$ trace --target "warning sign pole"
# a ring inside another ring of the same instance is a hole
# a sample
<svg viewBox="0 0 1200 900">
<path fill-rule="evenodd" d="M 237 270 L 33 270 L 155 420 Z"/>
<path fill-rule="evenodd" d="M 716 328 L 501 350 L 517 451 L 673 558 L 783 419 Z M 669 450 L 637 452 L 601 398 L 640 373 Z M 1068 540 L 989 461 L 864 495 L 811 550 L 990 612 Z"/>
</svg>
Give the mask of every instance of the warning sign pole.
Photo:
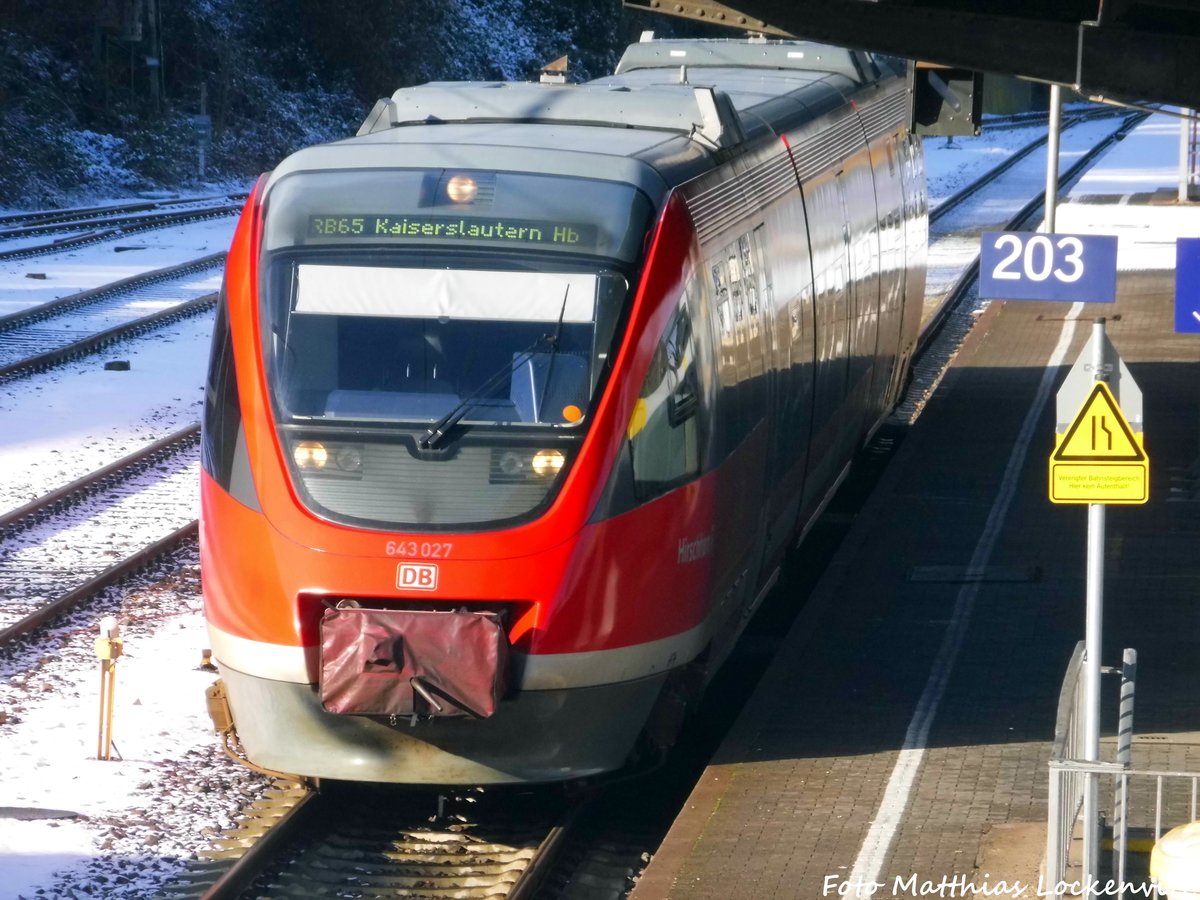
<svg viewBox="0 0 1200 900">
<path fill-rule="evenodd" d="M 1094 322 L 1091 338 L 1067 376 L 1057 395 L 1055 448 L 1049 459 L 1049 498 L 1053 503 L 1088 505 L 1085 648 L 1083 665 L 1082 762 L 1100 762 L 1100 695 L 1107 504 L 1144 504 L 1149 498 L 1149 458 L 1144 445 L 1144 424 L 1142 394 L 1128 369 L 1106 336 L 1103 317 Z M 1100 847 L 1098 775 L 1093 771 L 1083 772 L 1083 870 L 1086 898 L 1092 898 L 1099 864 Z"/>
<path fill-rule="evenodd" d="M 1100 761 L 1100 698 L 1104 577 L 1105 527 L 1105 504 L 1089 503 L 1088 510 L 1085 647 L 1084 668 L 1086 707 L 1085 716 L 1085 761 Z M 1099 872 L 1100 833 L 1099 829 L 1098 780 L 1094 773 L 1086 773 L 1085 781 L 1083 821 L 1085 829 L 1083 872 L 1088 881 Z M 1099 317 L 1093 325 L 1092 354 L 1092 372 L 1095 381 L 1103 381 L 1106 376 L 1104 353 L 1105 339 L 1105 320 Z"/>
</svg>

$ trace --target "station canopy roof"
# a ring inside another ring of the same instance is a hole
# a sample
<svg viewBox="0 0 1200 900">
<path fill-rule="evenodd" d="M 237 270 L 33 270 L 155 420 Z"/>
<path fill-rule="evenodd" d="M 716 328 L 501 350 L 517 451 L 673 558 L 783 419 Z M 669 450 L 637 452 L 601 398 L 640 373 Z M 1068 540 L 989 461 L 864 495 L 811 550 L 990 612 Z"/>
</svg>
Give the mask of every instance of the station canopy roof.
<svg viewBox="0 0 1200 900">
<path fill-rule="evenodd" d="M 672 14 L 775 36 L 794 36 L 964 68 L 1015 75 L 1074 86 L 1083 94 L 1120 100 L 1176 104 L 1200 108 L 1200 0 L 904 0 L 729 0 L 728 4 L 697 0 L 624 0 L 629 7 Z"/>
</svg>

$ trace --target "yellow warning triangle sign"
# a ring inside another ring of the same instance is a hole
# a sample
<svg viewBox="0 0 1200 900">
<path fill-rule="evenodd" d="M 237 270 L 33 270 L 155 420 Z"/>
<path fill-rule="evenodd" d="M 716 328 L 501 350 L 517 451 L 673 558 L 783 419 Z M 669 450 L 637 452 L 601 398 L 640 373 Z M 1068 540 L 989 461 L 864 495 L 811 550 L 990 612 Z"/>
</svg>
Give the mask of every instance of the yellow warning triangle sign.
<svg viewBox="0 0 1200 900">
<path fill-rule="evenodd" d="M 1053 461 L 1092 461 L 1099 462 L 1144 461 L 1146 456 L 1140 442 L 1135 436 L 1107 385 L 1097 381 L 1091 393 L 1070 425 L 1052 457 Z"/>
</svg>

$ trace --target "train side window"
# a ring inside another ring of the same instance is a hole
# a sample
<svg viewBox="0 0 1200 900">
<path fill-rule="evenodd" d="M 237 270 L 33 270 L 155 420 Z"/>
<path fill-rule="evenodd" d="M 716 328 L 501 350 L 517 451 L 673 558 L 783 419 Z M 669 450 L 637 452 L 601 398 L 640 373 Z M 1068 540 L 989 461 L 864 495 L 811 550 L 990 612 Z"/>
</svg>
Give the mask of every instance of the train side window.
<svg viewBox="0 0 1200 900">
<path fill-rule="evenodd" d="M 746 285 L 746 293 L 748 310 L 752 323 L 756 321 L 759 311 L 757 283 L 756 272 L 749 234 L 740 237 L 738 241 L 738 251 L 740 259 L 740 265 Z"/>
<path fill-rule="evenodd" d="M 729 286 L 729 281 L 724 260 L 721 258 L 712 263 L 710 267 L 712 282 L 712 294 L 721 324 L 721 332 L 723 336 L 732 336 L 734 329 L 734 315 Z"/>
<path fill-rule="evenodd" d="M 241 413 L 237 392 L 232 341 L 225 284 L 222 284 L 213 333 L 212 348 L 206 388 L 201 450 L 202 465 L 211 477 L 226 490 L 230 490 L 237 433 L 241 425 Z"/>
<path fill-rule="evenodd" d="M 681 300 L 655 351 L 628 428 L 635 492 L 638 499 L 644 501 L 659 495 L 699 474 L 699 453 L 698 414 L 701 401 L 701 392 L 696 364 L 696 343 L 691 320 L 685 301 Z"/>
<path fill-rule="evenodd" d="M 736 242 L 727 247 L 724 253 L 728 273 L 729 291 L 735 322 L 740 323 L 744 317 L 744 300 L 743 293 L 744 289 L 742 265 Z"/>
</svg>

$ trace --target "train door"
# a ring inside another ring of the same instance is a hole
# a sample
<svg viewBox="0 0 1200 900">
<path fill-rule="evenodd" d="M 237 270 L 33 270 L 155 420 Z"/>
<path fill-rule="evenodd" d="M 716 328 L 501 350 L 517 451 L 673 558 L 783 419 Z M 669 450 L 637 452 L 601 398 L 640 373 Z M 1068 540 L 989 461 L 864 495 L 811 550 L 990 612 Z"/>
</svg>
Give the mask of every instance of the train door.
<svg viewBox="0 0 1200 900">
<path fill-rule="evenodd" d="M 925 258 L 928 233 L 925 180 L 922 155 L 918 138 L 909 135 L 899 142 L 901 187 L 903 194 L 902 217 L 903 264 L 902 315 L 900 350 L 900 361 L 897 367 L 897 377 L 902 377 L 914 351 L 923 314 Z"/>
<path fill-rule="evenodd" d="M 760 254 L 749 231 L 724 238 L 711 252 L 706 265 L 713 306 L 718 385 L 715 417 L 722 474 L 715 503 L 723 513 L 715 525 L 713 621 L 717 622 L 713 636 L 711 660 L 715 667 L 728 651 L 758 585 L 765 529 L 765 480 L 768 428 L 766 375 L 769 363 L 764 304 L 769 292 Z"/>
<path fill-rule="evenodd" d="M 905 251 L 903 229 L 905 201 L 898 146 L 899 137 L 891 134 L 884 143 L 881 161 L 874 162 L 877 202 L 879 207 L 881 232 L 880 333 L 876 362 L 876 412 L 884 414 L 897 399 L 903 367 L 903 318 L 904 262 Z"/>
<path fill-rule="evenodd" d="M 763 524 L 766 560 L 773 560 L 779 547 L 790 538 L 796 510 L 791 496 L 784 488 L 785 477 L 796 455 L 796 449 L 788 441 L 788 430 L 785 426 L 789 399 L 783 390 L 786 371 L 790 364 L 790 344 L 779 332 L 777 325 L 778 315 L 774 295 L 774 288 L 767 250 L 767 233 L 764 225 L 760 225 L 741 239 L 743 251 L 753 262 L 764 369 L 763 381 L 764 405 L 768 425 L 766 465 L 763 472 Z"/>
<path fill-rule="evenodd" d="M 866 157 L 865 177 L 859 187 L 858 220 L 861 224 L 856 240 L 856 276 L 859 304 L 857 318 L 860 340 L 859 351 L 865 371 L 862 393 L 865 416 L 864 428 L 872 428 L 878 419 L 886 384 L 887 373 L 885 367 L 879 365 L 880 343 L 884 338 L 883 321 L 883 273 L 885 269 L 883 242 L 884 225 L 881 219 L 878 187 L 868 151 Z"/>
<path fill-rule="evenodd" d="M 752 366 L 748 302 L 740 250 L 735 240 L 719 251 L 710 265 L 713 292 L 720 330 L 720 387 L 724 409 L 730 411 L 723 415 L 724 453 L 730 452 L 742 442 L 759 418 L 751 376 Z"/>
<path fill-rule="evenodd" d="M 844 459 L 854 453 L 866 429 L 875 421 L 875 370 L 879 333 L 879 231 L 875 186 L 868 153 L 864 148 L 838 180 L 843 210 L 848 227 L 847 250 L 850 262 L 851 336 L 848 364 L 848 394 L 846 408 Z"/>
<path fill-rule="evenodd" d="M 805 186 L 814 286 L 812 329 L 813 361 L 812 418 L 808 468 L 798 522 L 803 526 L 818 509 L 843 468 L 841 453 L 845 414 L 850 336 L 849 291 L 849 227 L 844 216 L 844 205 L 840 195 L 839 174 Z"/>
<path fill-rule="evenodd" d="M 849 199 L 847 177 L 844 172 L 839 172 L 835 178 L 842 228 L 843 273 L 845 280 L 845 336 L 840 348 L 843 385 L 834 455 L 840 466 L 849 460 L 855 449 L 862 426 L 863 416 L 862 400 L 863 378 L 869 376 L 863 365 L 860 326 L 860 318 L 864 289 L 859 277 L 862 266 L 861 255 L 863 251 L 857 239 L 854 208 Z"/>
<path fill-rule="evenodd" d="M 753 407 L 759 420 L 764 421 L 769 431 L 767 438 L 770 447 L 773 442 L 773 430 L 775 418 L 776 375 L 774 340 L 771 326 L 772 286 L 762 247 L 764 226 L 760 225 L 737 238 L 737 248 L 742 276 L 748 326 L 747 339 L 751 378 L 754 385 L 755 398 Z M 767 484 L 771 484 L 768 472 Z"/>
</svg>

